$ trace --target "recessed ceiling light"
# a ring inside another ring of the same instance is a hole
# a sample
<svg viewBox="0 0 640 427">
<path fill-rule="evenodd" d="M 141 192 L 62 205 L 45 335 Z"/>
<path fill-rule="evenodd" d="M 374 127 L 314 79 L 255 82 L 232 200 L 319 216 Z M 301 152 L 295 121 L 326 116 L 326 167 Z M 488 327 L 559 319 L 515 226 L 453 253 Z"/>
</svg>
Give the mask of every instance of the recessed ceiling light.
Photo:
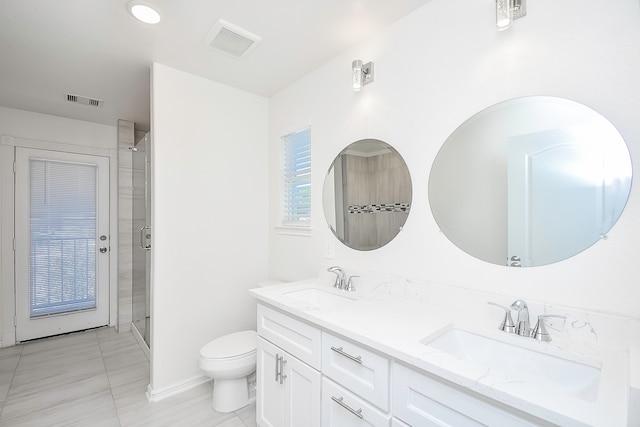
<svg viewBox="0 0 640 427">
<path fill-rule="evenodd" d="M 152 24 L 156 24 L 160 22 L 161 18 L 160 14 L 156 8 L 150 4 L 144 1 L 132 0 L 127 3 L 127 7 L 130 13 L 137 19 L 145 23 Z"/>
</svg>

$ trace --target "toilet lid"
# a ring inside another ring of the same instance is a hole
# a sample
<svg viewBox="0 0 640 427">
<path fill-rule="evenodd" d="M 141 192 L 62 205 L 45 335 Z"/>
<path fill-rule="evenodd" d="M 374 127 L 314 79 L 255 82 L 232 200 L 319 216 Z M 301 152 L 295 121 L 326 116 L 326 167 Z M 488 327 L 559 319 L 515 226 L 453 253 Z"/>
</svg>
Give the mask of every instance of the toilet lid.
<svg viewBox="0 0 640 427">
<path fill-rule="evenodd" d="M 255 352 L 257 343 L 257 333 L 252 330 L 248 330 L 229 334 L 218 338 L 208 343 L 201 349 L 200 353 L 203 357 L 213 359 L 218 359 L 242 356 L 248 353 Z"/>
</svg>

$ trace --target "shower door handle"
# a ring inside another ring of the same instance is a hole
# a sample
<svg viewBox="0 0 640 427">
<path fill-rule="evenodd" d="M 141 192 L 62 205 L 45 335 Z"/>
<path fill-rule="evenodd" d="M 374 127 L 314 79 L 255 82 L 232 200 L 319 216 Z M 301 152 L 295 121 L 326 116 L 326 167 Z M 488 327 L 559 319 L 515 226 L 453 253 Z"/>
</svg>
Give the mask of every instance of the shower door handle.
<svg viewBox="0 0 640 427">
<path fill-rule="evenodd" d="M 149 233 L 145 235 L 144 231 L 146 230 L 150 230 L 152 228 L 149 226 L 144 226 L 139 229 L 140 236 L 140 247 L 144 250 L 149 250 L 151 249 L 151 245 L 146 243 L 146 239 L 148 239 L 151 237 Z"/>
</svg>

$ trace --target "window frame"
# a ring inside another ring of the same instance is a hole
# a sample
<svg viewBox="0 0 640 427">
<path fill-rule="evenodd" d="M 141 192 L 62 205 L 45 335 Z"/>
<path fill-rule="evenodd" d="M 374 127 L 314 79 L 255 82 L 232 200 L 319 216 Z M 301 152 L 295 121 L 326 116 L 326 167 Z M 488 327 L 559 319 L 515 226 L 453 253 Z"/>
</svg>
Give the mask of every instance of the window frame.
<svg viewBox="0 0 640 427">
<path fill-rule="evenodd" d="M 312 149 L 311 126 L 307 126 L 295 131 L 286 133 L 280 137 L 280 154 L 281 166 L 280 170 L 281 178 L 281 189 L 279 224 L 275 227 L 279 234 L 310 236 L 313 229 L 312 224 L 313 189 L 312 180 Z M 289 138 L 305 133 L 308 133 L 307 147 L 302 147 L 309 153 L 303 156 L 308 157 L 308 167 L 302 169 L 309 169 L 303 172 L 309 178 L 303 179 L 294 176 L 300 168 L 300 159 L 296 159 L 296 171 L 290 171 L 287 156 L 290 151 L 289 143 L 296 143 Z M 300 190 L 299 183 L 303 186 L 308 186 L 309 199 L 308 208 L 308 218 L 290 218 L 291 209 L 289 198 L 292 193 L 292 185 L 297 185 Z"/>
</svg>

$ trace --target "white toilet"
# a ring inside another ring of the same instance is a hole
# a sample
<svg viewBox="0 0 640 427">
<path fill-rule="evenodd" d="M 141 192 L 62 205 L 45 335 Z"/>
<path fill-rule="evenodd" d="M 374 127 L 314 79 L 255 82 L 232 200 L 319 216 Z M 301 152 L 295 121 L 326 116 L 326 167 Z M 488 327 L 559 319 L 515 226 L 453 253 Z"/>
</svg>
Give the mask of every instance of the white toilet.
<svg viewBox="0 0 640 427">
<path fill-rule="evenodd" d="M 229 334 L 218 338 L 201 347 L 199 358 L 199 366 L 205 374 L 214 379 L 212 405 L 214 410 L 222 413 L 231 412 L 245 406 L 249 403 L 249 394 L 247 377 L 256 370 L 256 356 L 257 334 L 253 329 Z"/>
</svg>

